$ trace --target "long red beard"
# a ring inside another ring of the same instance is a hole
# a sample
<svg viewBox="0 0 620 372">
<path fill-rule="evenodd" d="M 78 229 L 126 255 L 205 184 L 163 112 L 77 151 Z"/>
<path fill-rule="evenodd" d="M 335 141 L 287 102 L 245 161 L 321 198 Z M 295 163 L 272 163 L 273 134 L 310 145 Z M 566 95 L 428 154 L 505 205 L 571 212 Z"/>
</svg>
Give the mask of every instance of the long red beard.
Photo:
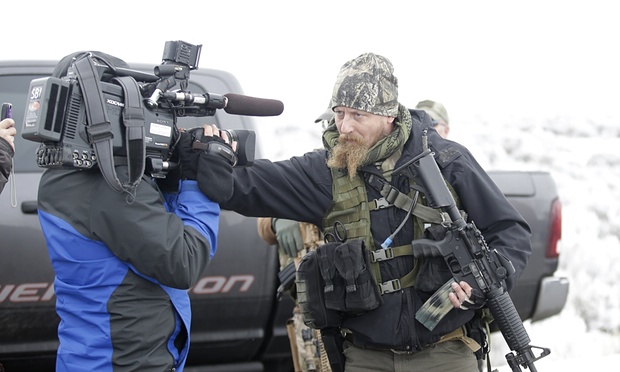
<svg viewBox="0 0 620 372">
<path fill-rule="evenodd" d="M 352 179 L 356 174 L 358 169 L 366 157 L 368 151 L 368 147 L 363 142 L 361 138 L 351 137 L 345 135 L 341 135 L 337 145 L 332 150 L 331 156 L 328 160 L 327 165 L 331 168 L 337 168 L 339 169 L 346 168 L 349 176 Z"/>
</svg>

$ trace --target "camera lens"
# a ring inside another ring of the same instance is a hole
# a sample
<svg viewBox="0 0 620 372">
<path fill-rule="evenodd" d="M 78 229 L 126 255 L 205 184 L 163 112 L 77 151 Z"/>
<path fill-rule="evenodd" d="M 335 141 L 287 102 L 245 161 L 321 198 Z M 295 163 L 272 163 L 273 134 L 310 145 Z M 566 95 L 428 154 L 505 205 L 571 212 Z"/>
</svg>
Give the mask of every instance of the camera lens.
<svg viewBox="0 0 620 372">
<path fill-rule="evenodd" d="M 227 134 L 230 143 L 237 142 L 237 146 L 236 151 L 238 157 L 237 166 L 248 166 L 252 165 L 254 161 L 255 147 L 255 132 L 248 130 L 239 129 L 241 130 L 221 130 L 221 132 L 225 132 Z"/>
<path fill-rule="evenodd" d="M 237 141 L 238 143 L 239 139 L 239 138 L 237 134 L 234 130 L 222 130 L 219 132 L 224 133 L 226 133 L 229 141 L 231 143 Z M 221 134 L 220 135 L 221 137 Z"/>
</svg>

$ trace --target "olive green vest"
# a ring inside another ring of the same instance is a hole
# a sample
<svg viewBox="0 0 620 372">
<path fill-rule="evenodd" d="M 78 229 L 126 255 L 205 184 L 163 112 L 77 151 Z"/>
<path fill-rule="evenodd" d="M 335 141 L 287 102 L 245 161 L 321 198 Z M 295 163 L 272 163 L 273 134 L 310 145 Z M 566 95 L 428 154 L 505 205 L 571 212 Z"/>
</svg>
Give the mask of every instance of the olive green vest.
<svg viewBox="0 0 620 372">
<path fill-rule="evenodd" d="M 413 221 L 414 239 L 423 239 L 425 224 L 440 224 L 450 218 L 439 210 L 427 206 L 426 198 L 417 191 L 412 190 L 407 194 L 398 191 L 383 179 L 381 193 L 385 197 L 368 202 L 367 198 L 366 183 L 359 173 L 351 180 L 345 171 L 332 168 L 331 170 L 333 181 L 332 190 L 333 200 L 322 221 L 323 230 L 326 235 L 334 232 L 334 227 L 337 221 L 345 225 L 347 239 L 362 239 L 367 250 L 367 261 L 382 294 L 396 291 L 413 285 L 416 276 L 423 259 L 416 259 L 412 270 L 404 276 L 398 279 L 382 282 L 379 266 L 379 262 L 406 255 L 412 255 L 411 244 L 390 248 L 374 250 L 374 240 L 371 232 L 370 211 L 394 206 L 405 210 L 414 215 Z M 460 207 L 460 202 L 453 188 L 446 182 L 449 189 L 455 200 L 456 204 Z M 378 181 L 378 177 L 373 180 Z"/>
</svg>

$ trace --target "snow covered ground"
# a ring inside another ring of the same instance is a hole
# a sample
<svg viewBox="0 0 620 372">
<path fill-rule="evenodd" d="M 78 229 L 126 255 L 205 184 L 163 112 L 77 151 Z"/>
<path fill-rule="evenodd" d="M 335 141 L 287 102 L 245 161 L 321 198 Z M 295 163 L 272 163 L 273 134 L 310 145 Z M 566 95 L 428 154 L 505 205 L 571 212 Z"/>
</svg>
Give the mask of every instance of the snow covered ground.
<svg viewBox="0 0 620 372">
<path fill-rule="evenodd" d="M 617 120 L 598 121 L 586 118 L 556 118 L 547 120 L 525 119 L 500 122 L 471 121 L 462 124 L 469 129 L 462 142 L 470 147 L 487 169 L 514 169 L 543 170 L 551 172 L 557 184 L 563 206 L 563 231 L 559 275 L 568 277 L 570 281 L 569 299 L 563 312 L 555 317 L 535 323 L 525 322 L 532 345 L 549 347 L 553 353 L 536 363 L 538 371 L 584 371 L 596 366 L 598 370 L 620 370 L 620 287 L 618 280 L 620 264 L 620 127 Z M 504 356 L 508 351 L 501 335 L 494 335 L 492 342 L 495 347 L 491 360 L 497 365 L 504 364 L 506 372 L 510 370 L 505 364 Z M 493 130 L 499 124 L 502 130 Z"/>
</svg>

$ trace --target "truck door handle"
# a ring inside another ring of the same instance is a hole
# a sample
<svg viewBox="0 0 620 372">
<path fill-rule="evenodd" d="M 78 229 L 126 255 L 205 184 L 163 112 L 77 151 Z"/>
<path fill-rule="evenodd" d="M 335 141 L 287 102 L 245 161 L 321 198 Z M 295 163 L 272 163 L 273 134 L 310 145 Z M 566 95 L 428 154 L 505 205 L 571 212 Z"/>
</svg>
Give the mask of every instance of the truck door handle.
<svg viewBox="0 0 620 372">
<path fill-rule="evenodd" d="M 27 214 L 37 214 L 37 201 L 24 201 L 26 202 L 22 202 L 21 207 L 22 213 Z"/>
</svg>

